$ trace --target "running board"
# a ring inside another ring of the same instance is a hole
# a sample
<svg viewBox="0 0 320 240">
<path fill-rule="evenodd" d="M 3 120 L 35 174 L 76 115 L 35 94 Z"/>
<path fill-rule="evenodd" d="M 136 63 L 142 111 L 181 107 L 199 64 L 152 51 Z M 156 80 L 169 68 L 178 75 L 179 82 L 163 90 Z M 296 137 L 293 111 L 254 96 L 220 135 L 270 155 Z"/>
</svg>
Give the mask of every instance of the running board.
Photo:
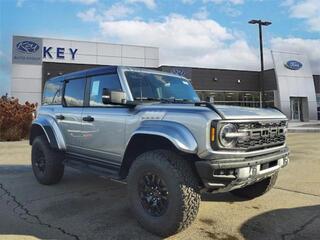
<svg viewBox="0 0 320 240">
<path fill-rule="evenodd" d="M 106 162 L 101 160 L 101 161 L 96 159 L 86 158 L 74 155 L 67 155 L 64 161 L 65 165 L 79 170 L 85 172 L 89 172 L 94 174 L 100 176 L 117 181 L 123 181 L 123 180 L 119 175 L 120 170 L 120 166 Z"/>
</svg>

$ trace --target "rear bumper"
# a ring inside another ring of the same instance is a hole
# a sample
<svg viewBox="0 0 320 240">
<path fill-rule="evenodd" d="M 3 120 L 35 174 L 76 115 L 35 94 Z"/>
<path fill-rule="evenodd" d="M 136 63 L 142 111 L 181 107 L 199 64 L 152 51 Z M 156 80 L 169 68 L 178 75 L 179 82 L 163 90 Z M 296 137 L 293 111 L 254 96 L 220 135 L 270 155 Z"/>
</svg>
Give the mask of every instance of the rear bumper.
<svg viewBox="0 0 320 240">
<path fill-rule="evenodd" d="M 195 164 L 199 175 L 204 185 L 205 190 L 222 192 L 229 191 L 254 183 L 274 174 L 289 163 L 289 151 L 287 147 L 282 147 L 284 148 L 274 150 L 273 152 L 269 152 L 265 154 L 256 156 L 237 156 L 237 158 L 226 155 L 224 159 L 220 154 L 219 159 L 198 161 Z"/>
</svg>

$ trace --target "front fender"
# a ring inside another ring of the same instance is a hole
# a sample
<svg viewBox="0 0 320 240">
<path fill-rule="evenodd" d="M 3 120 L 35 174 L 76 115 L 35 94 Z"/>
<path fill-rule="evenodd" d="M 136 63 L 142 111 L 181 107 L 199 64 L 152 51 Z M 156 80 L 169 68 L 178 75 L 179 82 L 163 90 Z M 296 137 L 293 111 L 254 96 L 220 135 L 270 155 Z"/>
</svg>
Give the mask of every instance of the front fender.
<svg viewBox="0 0 320 240">
<path fill-rule="evenodd" d="M 37 128 L 40 127 L 45 134 L 49 143 L 51 147 L 56 148 L 60 150 L 66 150 L 66 146 L 64 138 L 61 132 L 57 123 L 52 117 L 43 115 L 42 116 L 38 116 L 32 123 L 30 134 L 30 144 L 32 144 L 33 139 L 36 137 L 37 133 Z"/>
<path fill-rule="evenodd" d="M 133 132 L 128 142 L 130 142 L 131 138 L 137 134 L 147 134 L 165 137 L 167 139 L 178 149 L 184 152 L 191 153 L 196 153 L 198 145 L 194 137 L 191 133 L 186 127 L 181 124 L 175 122 L 156 120 L 147 120 L 142 122 L 138 129 Z"/>
</svg>

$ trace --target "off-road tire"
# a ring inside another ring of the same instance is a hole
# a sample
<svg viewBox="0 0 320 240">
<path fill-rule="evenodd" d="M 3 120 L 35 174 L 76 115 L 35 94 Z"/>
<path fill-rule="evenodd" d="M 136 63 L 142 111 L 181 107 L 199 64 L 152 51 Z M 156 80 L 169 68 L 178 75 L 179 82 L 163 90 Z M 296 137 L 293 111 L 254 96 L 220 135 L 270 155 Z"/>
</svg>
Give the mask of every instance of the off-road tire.
<svg viewBox="0 0 320 240">
<path fill-rule="evenodd" d="M 230 192 L 236 196 L 247 199 L 253 199 L 257 197 L 261 196 L 267 192 L 272 189 L 276 182 L 278 175 L 278 173 L 276 173 L 271 176 L 262 180 L 263 181 L 257 182 L 255 183 L 242 188 L 236 189 Z"/>
<path fill-rule="evenodd" d="M 137 157 L 131 166 L 127 180 L 128 194 L 129 199 L 132 210 L 138 222 L 147 230 L 159 236 L 166 237 L 181 231 L 188 227 L 196 218 L 201 200 L 199 192 L 199 180 L 191 166 L 190 162 L 184 159 L 179 155 L 171 151 L 163 150 L 155 150 L 146 152 Z M 165 212 L 160 216 L 152 216 L 142 205 L 138 190 L 139 180 L 148 173 L 154 173 L 164 180 L 168 190 L 168 204 Z"/>
<path fill-rule="evenodd" d="M 48 142 L 46 137 L 42 135 L 35 138 L 32 144 L 32 160 L 31 158 L 33 172 L 38 182 L 45 185 L 50 185 L 58 183 L 62 178 L 64 173 L 63 154 L 51 148 Z M 37 166 L 37 160 L 38 162 L 41 156 L 41 162 L 44 158 L 44 166 L 40 171 L 39 164 Z"/>
</svg>

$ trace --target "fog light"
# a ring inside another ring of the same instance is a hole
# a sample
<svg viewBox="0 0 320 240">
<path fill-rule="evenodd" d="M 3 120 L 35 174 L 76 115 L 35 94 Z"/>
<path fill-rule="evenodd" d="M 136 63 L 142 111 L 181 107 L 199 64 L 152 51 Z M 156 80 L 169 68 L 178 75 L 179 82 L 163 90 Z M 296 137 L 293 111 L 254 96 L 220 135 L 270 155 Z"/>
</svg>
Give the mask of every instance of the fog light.
<svg viewBox="0 0 320 240">
<path fill-rule="evenodd" d="M 217 169 L 219 170 L 215 170 L 213 174 L 213 175 L 217 176 L 218 175 L 235 175 L 235 169 Z"/>
</svg>

